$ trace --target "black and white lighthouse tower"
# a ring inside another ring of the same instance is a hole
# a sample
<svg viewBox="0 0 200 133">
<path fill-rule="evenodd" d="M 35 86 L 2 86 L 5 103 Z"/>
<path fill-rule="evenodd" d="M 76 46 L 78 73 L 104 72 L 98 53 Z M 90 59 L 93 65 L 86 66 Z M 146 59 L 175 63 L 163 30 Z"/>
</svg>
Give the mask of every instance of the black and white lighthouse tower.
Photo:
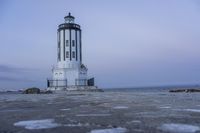
<svg viewBox="0 0 200 133">
<path fill-rule="evenodd" d="M 48 89 L 53 90 L 74 89 L 82 87 L 83 88 L 90 86 L 94 86 L 94 78 L 92 78 L 88 79 L 87 74 L 88 69 L 86 67 L 82 62 L 82 47 L 81 34 L 82 34 L 80 25 L 79 25 L 75 23 L 75 18 L 69 13 L 68 15 L 64 17 L 65 20 L 66 21 L 58 26 L 57 35 L 57 64 L 52 70 L 53 75 L 52 79 L 48 79 L 47 82 Z"/>
</svg>

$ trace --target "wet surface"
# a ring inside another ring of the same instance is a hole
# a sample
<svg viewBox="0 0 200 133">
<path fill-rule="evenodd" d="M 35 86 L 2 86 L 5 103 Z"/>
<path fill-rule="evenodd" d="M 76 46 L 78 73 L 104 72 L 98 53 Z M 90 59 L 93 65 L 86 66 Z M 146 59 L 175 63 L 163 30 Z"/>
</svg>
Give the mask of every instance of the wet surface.
<svg viewBox="0 0 200 133">
<path fill-rule="evenodd" d="M 153 93 L 147 92 L 63 92 L 65 93 L 51 94 L 9 94 L 0 94 L 0 133 L 26 133 L 30 132 L 43 133 L 87 133 L 93 132 L 94 133 L 103 133 L 107 131 L 115 133 L 134 132 L 142 133 L 150 132 L 155 133 L 182 132 L 184 131 L 189 133 L 200 132 L 200 94 L 196 93 L 179 93 L 157 92 Z"/>
</svg>

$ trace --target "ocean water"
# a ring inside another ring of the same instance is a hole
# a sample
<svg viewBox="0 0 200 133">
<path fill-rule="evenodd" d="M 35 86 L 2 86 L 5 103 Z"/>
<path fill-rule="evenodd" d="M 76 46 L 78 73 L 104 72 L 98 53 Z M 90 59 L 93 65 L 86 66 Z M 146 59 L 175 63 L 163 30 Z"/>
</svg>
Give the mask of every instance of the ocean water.
<svg viewBox="0 0 200 133">
<path fill-rule="evenodd" d="M 178 89 L 183 89 L 196 88 L 196 89 L 200 88 L 200 86 L 198 85 L 180 85 L 178 86 L 160 86 L 144 87 L 133 87 L 125 88 L 127 87 L 122 88 L 124 87 L 120 88 L 104 88 L 103 90 L 107 92 L 168 92 L 169 90 Z"/>
</svg>

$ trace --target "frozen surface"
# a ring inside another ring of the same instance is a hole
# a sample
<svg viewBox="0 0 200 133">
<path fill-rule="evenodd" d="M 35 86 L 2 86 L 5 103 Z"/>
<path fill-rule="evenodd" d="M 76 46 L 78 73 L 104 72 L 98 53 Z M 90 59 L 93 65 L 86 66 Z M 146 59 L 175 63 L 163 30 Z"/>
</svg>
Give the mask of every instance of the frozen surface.
<svg viewBox="0 0 200 133">
<path fill-rule="evenodd" d="M 97 116 L 95 117 L 102 116 L 110 116 L 112 114 L 77 114 L 76 116 L 83 117 L 87 116 L 85 117 L 90 116 Z"/>
<path fill-rule="evenodd" d="M 66 133 L 66 131 L 70 131 L 70 133 L 111 132 L 115 133 L 126 130 L 127 133 L 137 133 L 141 132 L 144 133 L 149 132 L 153 133 L 186 132 L 199 132 L 200 122 L 200 98 L 199 93 L 181 93 L 155 92 L 145 92 L 139 91 L 141 92 L 66 92 L 51 94 L 31 95 L 19 94 L 0 94 L 0 133 L 27 133 L 31 132 L 42 133 Z"/>
<path fill-rule="evenodd" d="M 128 109 L 128 107 L 126 106 L 116 106 L 112 108 L 116 109 Z"/>
<path fill-rule="evenodd" d="M 141 121 L 137 120 L 133 120 L 129 122 L 126 123 L 141 123 Z"/>
<path fill-rule="evenodd" d="M 197 112 L 200 113 L 200 109 L 185 109 L 185 111 Z"/>
<path fill-rule="evenodd" d="M 200 109 L 172 109 L 174 110 L 184 112 L 184 111 L 189 112 L 191 112 L 200 113 Z"/>
<path fill-rule="evenodd" d="M 54 128 L 59 126 L 61 125 L 56 123 L 55 124 L 54 119 L 45 119 L 43 120 L 33 120 L 21 121 L 14 123 L 14 126 L 21 126 L 26 128 L 27 129 L 41 129 Z"/>
<path fill-rule="evenodd" d="M 200 130 L 200 128 L 197 126 L 190 125 L 186 124 L 176 124 L 170 123 L 172 124 L 164 124 L 159 128 L 162 130 L 167 132 L 178 133 L 195 133 L 195 132 Z"/>
<path fill-rule="evenodd" d="M 168 106 L 162 106 L 159 108 L 164 109 L 170 109 L 172 107 Z"/>
<path fill-rule="evenodd" d="M 63 111 L 68 111 L 72 109 L 69 108 L 65 108 L 67 109 L 59 109 Z"/>
<path fill-rule="evenodd" d="M 117 127 L 119 128 L 105 129 L 99 129 L 93 130 L 89 133 L 123 133 L 127 132 L 127 129 L 125 128 Z"/>
<path fill-rule="evenodd" d="M 88 123 L 82 124 L 84 123 L 79 123 L 75 124 L 66 124 L 63 126 L 72 127 L 77 127 L 90 126 L 90 124 Z"/>
</svg>

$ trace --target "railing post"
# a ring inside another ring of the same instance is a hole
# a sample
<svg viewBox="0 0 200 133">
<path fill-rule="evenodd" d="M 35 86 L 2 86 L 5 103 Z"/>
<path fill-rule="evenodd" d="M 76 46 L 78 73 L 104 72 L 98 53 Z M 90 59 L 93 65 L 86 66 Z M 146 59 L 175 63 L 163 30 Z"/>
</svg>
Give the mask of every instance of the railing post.
<svg viewBox="0 0 200 133">
<path fill-rule="evenodd" d="M 47 78 L 47 87 L 49 87 L 49 80 Z"/>
<path fill-rule="evenodd" d="M 55 79 L 56 80 L 51 80 L 47 79 L 47 84 L 46 82 L 48 88 L 49 87 L 67 87 L 68 85 L 68 80 L 67 79 L 63 80 Z M 75 79 L 75 81 L 76 81 L 76 80 Z M 77 85 L 77 82 L 76 83 Z"/>
</svg>

